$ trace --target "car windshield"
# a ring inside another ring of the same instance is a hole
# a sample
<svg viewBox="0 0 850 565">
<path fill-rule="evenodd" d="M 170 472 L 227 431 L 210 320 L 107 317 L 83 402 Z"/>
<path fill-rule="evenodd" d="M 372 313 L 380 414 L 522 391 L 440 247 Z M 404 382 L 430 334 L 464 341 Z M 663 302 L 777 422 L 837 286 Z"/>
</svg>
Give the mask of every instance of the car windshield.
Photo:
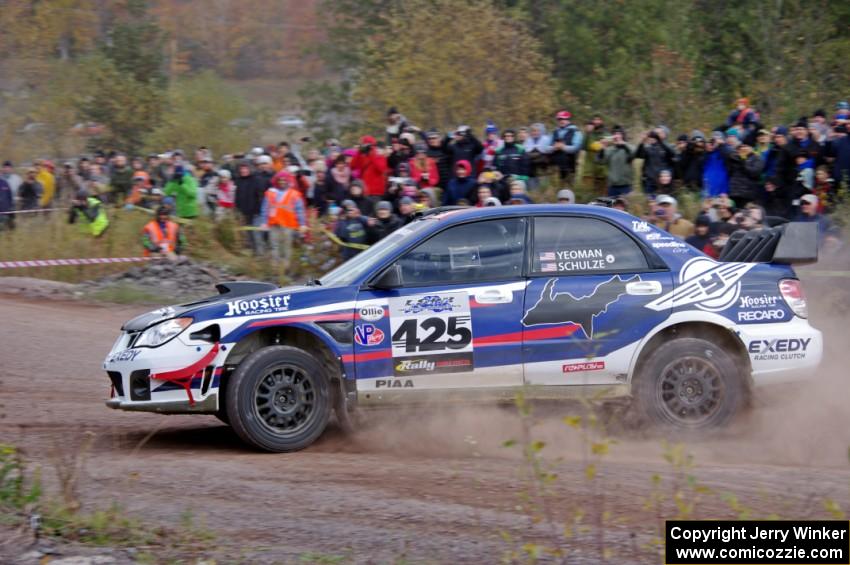
<svg viewBox="0 0 850 565">
<path fill-rule="evenodd" d="M 321 286 L 338 286 L 351 284 L 370 270 L 376 265 L 381 263 L 388 256 L 397 251 L 400 243 L 412 234 L 421 232 L 431 223 L 426 219 L 414 222 L 395 231 L 388 236 L 326 274 L 320 280 Z"/>
</svg>

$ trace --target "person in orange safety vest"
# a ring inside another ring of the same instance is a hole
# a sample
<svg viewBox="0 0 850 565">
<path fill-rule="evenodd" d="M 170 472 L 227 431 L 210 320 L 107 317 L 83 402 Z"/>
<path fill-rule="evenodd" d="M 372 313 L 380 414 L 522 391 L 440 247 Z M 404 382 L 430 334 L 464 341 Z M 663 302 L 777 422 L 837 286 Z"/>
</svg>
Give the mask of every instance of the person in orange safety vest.
<svg viewBox="0 0 850 565">
<path fill-rule="evenodd" d="M 283 242 L 283 260 L 287 267 L 291 258 L 293 234 L 298 232 L 303 234 L 307 230 L 306 207 L 302 194 L 295 188 L 295 179 L 290 172 L 283 170 L 274 175 L 271 181 L 271 186 L 265 193 L 261 208 L 260 216 L 262 220 L 262 228 L 268 230 L 272 261 L 276 263 L 280 261 L 281 257 L 280 248 Z"/>
<path fill-rule="evenodd" d="M 153 254 L 160 254 L 172 258 L 179 254 L 184 245 L 184 239 L 177 223 L 169 219 L 170 211 L 168 207 L 162 206 L 157 209 L 155 219 L 146 224 L 143 230 L 142 242 L 144 247 L 144 256 L 150 256 Z"/>
</svg>

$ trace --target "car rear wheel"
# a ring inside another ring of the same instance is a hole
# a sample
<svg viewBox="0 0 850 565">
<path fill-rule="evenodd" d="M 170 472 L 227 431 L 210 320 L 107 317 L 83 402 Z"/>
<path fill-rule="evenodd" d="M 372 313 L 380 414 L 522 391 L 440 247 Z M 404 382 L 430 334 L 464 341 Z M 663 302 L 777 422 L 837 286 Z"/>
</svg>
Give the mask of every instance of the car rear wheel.
<svg viewBox="0 0 850 565">
<path fill-rule="evenodd" d="M 648 419 L 650 423 L 680 430 L 701 430 L 719 427 L 727 423 L 742 407 L 746 398 L 746 390 L 741 372 L 729 354 L 709 341 L 695 338 L 679 338 L 663 344 L 653 351 L 638 370 L 633 390 L 638 415 Z"/>
<path fill-rule="evenodd" d="M 302 350 L 288 346 L 271 346 L 259 350 L 246 357 L 231 376 L 227 389 L 226 407 L 230 424 L 239 437 L 249 444 L 260 449 L 275 452 L 295 451 L 311 445 L 326 428 L 331 409 L 328 380 L 323 368 L 314 358 Z"/>
</svg>

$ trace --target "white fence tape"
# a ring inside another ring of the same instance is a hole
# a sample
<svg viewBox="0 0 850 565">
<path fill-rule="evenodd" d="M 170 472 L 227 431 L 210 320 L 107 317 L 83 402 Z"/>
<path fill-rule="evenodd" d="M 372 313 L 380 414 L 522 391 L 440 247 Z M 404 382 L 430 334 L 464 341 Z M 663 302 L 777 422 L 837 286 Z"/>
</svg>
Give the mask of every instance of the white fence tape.
<svg viewBox="0 0 850 565">
<path fill-rule="evenodd" d="M 118 263 L 139 262 L 150 260 L 150 257 L 122 257 L 117 258 L 86 258 L 64 259 L 54 259 L 0 262 L 0 269 L 39 267 L 60 266 Z"/>
</svg>

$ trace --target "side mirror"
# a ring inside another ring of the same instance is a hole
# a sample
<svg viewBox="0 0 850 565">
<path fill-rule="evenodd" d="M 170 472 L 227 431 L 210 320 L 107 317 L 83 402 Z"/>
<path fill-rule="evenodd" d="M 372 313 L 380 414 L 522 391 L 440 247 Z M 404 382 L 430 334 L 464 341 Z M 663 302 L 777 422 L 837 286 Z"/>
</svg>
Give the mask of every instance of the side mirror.
<svg viewBox="0 0 850 565">
<path fill-rule="evenodd" d="M 403 284 L 401 266 L 397 263 L 395 263 L 381 273 L 379 277 L 374 280 L 370 286 L 377 289 L 387 290 L 401 287 Z"/>
</svg>

